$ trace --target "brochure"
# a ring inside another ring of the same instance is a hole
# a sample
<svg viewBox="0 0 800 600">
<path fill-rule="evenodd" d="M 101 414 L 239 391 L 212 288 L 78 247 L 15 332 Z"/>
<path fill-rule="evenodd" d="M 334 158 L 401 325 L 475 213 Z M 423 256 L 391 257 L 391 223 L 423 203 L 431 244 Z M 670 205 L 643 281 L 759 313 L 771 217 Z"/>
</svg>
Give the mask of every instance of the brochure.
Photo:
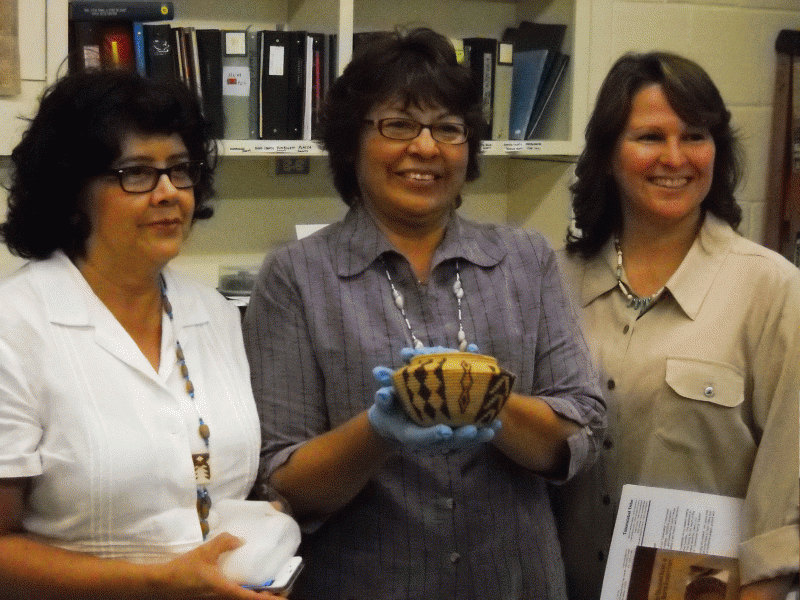
<svg viewBox="0 0 800 600">
<path fill-rule="evenodd" d="M 632 485 L 625 485 L 623 489 L 608 558 L 600 600 L 638 600 L 648 598 L 663 600 L 706 597 L 689 595 L 706 583 L 718 591 L 724 587 L 708 579 L 707 575 L 724 583 L 725 592 L 722 596 L 709 595 L 708 598 L 726 599 L 733 588 L 738 592 L 738 570 L 736 566 L 739 538 L 739 525 L 743 504 L 743 499 L 702 493 Z M 629 597 L 629 590 L 635 561 L 638 565 L 637 578 Z M 638 561 L 636 557 L 638 547 L 674 551 L 657 553 L 640 550 Z M 704 578 L 703 583 L 690 586 L 692 580 Z M 655 586 L 656 595 L 651 595 L 651 587 Z M 683 592 L 673 591 L 683 585 Z M 679 583 L 670 584 L 671 579 Z"/>
<path fill-rule="evenodd" d="M 629 585 L 626 600 L 739 600 L 739 589 L 738 562 L 736 558 L 638 546 L 635 551 Z"/>
</svg>

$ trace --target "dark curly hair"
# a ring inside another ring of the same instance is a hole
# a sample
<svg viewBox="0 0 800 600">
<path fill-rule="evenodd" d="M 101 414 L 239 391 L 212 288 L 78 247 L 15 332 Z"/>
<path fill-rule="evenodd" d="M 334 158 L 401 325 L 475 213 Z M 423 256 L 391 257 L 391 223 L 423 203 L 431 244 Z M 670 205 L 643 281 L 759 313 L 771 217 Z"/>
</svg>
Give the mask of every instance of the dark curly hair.
<svg viewBox="0 0 800 600">
<path fill-rule="evenodd" d="M 363 120 L 373 106 L 396 98 L 408 106 L 438 105 L 463 118 L 471 133 L 468 140 L 468 161 L 466 179 L 470 182 L 479 176 L 478 153 L 481 141 L 477 134 L 484 120 L 481 110 L 480 90 L 470 70 L 458 62 L 454 48 L 447 38 L 427 28 L 416 28 L 406 32 L 401 31 L 373 33 L 357 47 L 352 60 L 331 87 L 324 106 L 322 118 L 323 128 L 322 141 L 329 154 L 329 162 L 334 184 L 345 203 L 350 205 L 361 196 L 355 166 L 359 150 Z"/>
<path fill-rule="evenodd" d="M 701 210 L 708 211 L 729 223 L 735 230 L 741 221 L 741 210 L 733 194 L 742 174 L 742 156 L 738 140 L 730 124 L 731 117 L 717 88 L 706 72 L 697 63 L 672 53 L 656 51 L 642 54 L 626 53 L 612 66 L 601 87 L 585 134 L 586 144 L 576 166 L 576 181 L 570 187 L 576 227 L 580 233 L 567 232 L 567 252 L 589 258 L 595 256 L 622 224 L 622 210 L 619 190 L 612 172 L 612 162 L 617 143 L 626 125 L 636 93 L 647 85 L 660 84 L 672 109 L 688 125 L 708 128 L 715 144 L 715 158 L 712 183 L 708 194 L 701 204 Z"/>
<path fill-rule="evenodd" d="M 14 255 L 31 259 L 45 259 L 59 248 L 72 258 L 85 254 L 85 243 L 90 233 L 90 222 L 86 206 L 86 189 L 92 178 L 106 171 L 121 154 L 121 143 L 127 134 L 177 134 L 182 138 L 191 159 L 204 161 L 200 182 L 194 187 L 195 205 L 193 220 L 209 218 L 214 213 L 210 203 L 213 193 L 213 171 L 216 160 L 216 149 L 196 96 L 182 83 L 160 83 L 126 70 L 85 72 L 69 75 L 56 82 L 44 94 L 37 113 L 12 153 L 7 220 L 0 227 L 0 238 Z"/>
</svg>

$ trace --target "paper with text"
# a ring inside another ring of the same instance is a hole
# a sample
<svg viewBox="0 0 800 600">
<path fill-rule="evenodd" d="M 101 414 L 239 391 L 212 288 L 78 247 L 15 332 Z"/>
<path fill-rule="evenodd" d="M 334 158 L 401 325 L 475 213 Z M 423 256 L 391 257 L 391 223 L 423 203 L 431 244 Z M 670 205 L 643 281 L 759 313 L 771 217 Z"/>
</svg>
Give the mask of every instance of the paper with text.
<svg viewBox="0 0 800 600">
<path fill-rule="evenodd" d="M 738 555 L 739 527 L 743 504 L 743 499 L 709 494 L 633 485 L 625 485 L 623 489 L 608 558 L 600 600 L 624 600 L 627 595 L 633 561 L 637 546 L 668 549 L 704 554 L 733 557 Z"/>
</svg>

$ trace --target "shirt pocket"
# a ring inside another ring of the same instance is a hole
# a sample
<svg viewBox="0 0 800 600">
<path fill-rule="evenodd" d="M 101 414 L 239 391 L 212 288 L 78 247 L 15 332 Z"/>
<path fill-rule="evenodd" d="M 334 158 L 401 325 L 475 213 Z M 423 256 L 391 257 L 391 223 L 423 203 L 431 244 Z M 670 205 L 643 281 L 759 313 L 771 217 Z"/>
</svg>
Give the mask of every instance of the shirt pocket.
<svg viewBox="0 0 800 600">
<path fill-rule="evenodd" d="M 749 428 L 749 407 L 745 399 L 745 378 L 741 370 L 731 364 L 690 357 L 668 357 L 666 361 L 665 387 L 667 392 L 655 402 L 653 435 L 645 441 L 641 477 L 648 485 L 702 490 L 711 493 L 733 496 L 743 496 L 746 490 L 757 445 Z"/>
<path fill-rule="evenodd" d="M 684 398 L 698 401 L 707 402 L 720 406 L 732 408 L 741 404 L 744 400 L 744 377 L 737 369 L 730 365 L 718 362 L 693 358 L 668 357 L 666 367 L 666 383 L 675 393 Z"/>
</svg>

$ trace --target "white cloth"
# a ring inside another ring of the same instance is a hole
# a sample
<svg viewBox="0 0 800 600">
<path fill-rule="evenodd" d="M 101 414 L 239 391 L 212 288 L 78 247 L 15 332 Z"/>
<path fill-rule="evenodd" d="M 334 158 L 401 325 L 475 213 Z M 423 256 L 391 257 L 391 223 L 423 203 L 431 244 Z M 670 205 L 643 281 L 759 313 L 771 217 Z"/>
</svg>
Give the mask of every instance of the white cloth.
<svg viewBox="0 0 800 600">
<path fill-rule="evenodd" d="M 230 499 L 216 502 L 216 518 L 211 523 L 210 537 L 222 532 L 229 532 L 243 541 L 243 545 L 233 551 L 227 552 L 220 558 L 219 565 L 224 575 L 228 578 L 243 584 L 262 585 L 276 577 L 281 569 L 295 554 L 301 542 L 301 533 L 299 525 L 292 517 L 275 509 L 268 501 L 239 501 Z"/>
<path fill-rule="evenodd" d="M 177 332 L 194 387 L 197 407 L 210 428 L 211 499 L 244 498 L 252 486 L 257 469 L 260 431 L 250 386 L 237 309 L 216 292 L 165 268 L 164 275 L 174 314 L 174 327 L 164 328 L 161 366 L 157 374 L 134 342 L 94 293 L 69 259 L 59 252 L 47 260 L 30 262 L 0 284 L 0 477 L 33 477 L 31 492 L 23 514 L 25 530 L 46 536 L 54 545 L 106 557 L 148 562 L 193 548 L 202 541 L 196 508 L 196 488 L 191 453 L 198 439 L 197 421 L 176 365 L 173 334 Z"/>
</svg>

